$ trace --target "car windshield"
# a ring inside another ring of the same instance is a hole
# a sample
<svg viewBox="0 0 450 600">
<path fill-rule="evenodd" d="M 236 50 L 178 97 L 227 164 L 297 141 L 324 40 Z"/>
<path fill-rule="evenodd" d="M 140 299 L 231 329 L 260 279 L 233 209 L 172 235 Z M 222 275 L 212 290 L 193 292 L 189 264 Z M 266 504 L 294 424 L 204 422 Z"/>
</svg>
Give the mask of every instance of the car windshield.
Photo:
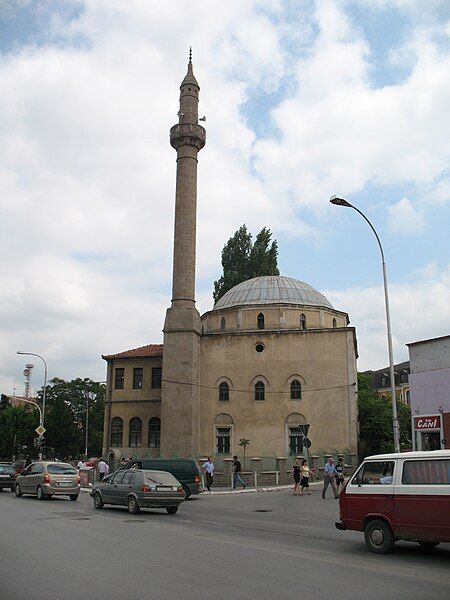
<svg viewBox="0 0 450 600">
<path fill-rule="evenodd" d="M 158 485 L 162 485 L 177 486 L 180 484 L 177 480 L 172 474 L 165 472 L 145 471 L 145 477 L 148 482 L 157 484 Z"/>
<path fill-rule="evenodd" d="M 68 464 L 60 463 L 56 464 L 49 464 L 47 467 L 47 472 L 50 474 L 77 474 L 77 470 L 72 466 Z"/>
<path fill-rule="evenodd" d="M 0 474 L 14 474 L 15 472 L 14 468 L 10 465 L 0 465 Z"/>
</svg>

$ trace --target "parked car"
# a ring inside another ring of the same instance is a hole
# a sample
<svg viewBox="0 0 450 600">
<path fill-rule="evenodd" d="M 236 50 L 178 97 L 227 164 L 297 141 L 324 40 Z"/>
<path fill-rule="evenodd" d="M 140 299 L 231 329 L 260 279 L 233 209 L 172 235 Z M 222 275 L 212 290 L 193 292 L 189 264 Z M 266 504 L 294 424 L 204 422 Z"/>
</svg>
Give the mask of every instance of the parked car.
<svg viewBox="0 0 450 600">
<path fill-rule="evenodd" d="M 138 514 L 141 508 L 165 508 L 169 514 L 175 514 L 179 506 L 184 500 L 184 491 L 179 481 L 171 474 L 166 472 L 142 469 L 132 469 L 128 470 L 120 469 L 94 486 L 90 494 L 93 498 L 95 509 L 102 509 L 105 504 L 111 504 L 127 506 L 129 513 Z"/>
<path fill-rule="evenodd" d="M 340 521 L 336 523 L 336 527 L 341 530 L 349 529 L 364 532 L 366 545 L 370 551 L 377 553 L 390 553 L 394 548 L 395 542 L 401 539 L 415 541 L 425 548 L 434 548 L 441 542 L 450 542 L 450 450 L 440 450 L 421 452 L 409 452 L 370 456 L 365 459 L 359 468 L 345 486 L 340 495 Z"/>
<path fill-rule="evenodd" d="M 50 498 L 54 495 L 64 495 L 69 496 L 70 500 L 76 501 L 80 492 L 80 478 L 77 470 L 72 465 L 61 462 L 52 462 L 44 461 L 33 463 L 17 476 L 14 490 L 17 497 L 21 497 L 24 494 L 31 494 L 36 495 L 39 500 Z"/>
<path fill-rule="evenodd" d="M 153 470 L 164 471 L 170 473 L 182 484 L 185 496 L 185 500 L 189 498 L 191 494 L 200 494 L 203 490 L 201 480 L 201 472 L 197 463 L 192 459 L 179 459 L 143 458 L 129 461 L 123 468 L 127 469 L 132 468 L 139 468 L 149 470 Z"/>
<path fill-rule="evenodd" d="M 0 490 L 1 492 L 4 488 L 8 488 L 14 491 L 14 487 L 16 478 L 16 472 L 12 464 L 8 463 L 0 463 Z"/>
</svg>

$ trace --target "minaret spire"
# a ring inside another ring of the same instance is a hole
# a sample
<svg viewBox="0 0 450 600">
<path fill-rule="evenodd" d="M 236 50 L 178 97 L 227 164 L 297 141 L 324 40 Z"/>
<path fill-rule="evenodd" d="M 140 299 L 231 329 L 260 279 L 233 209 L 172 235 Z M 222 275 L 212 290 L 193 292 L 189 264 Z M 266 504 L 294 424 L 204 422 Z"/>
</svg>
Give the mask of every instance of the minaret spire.
<svg viewBox="0 0 450 600">
<path fill-rule="evenodd" d="M 179 122 L 170 129 L 170 142 L 177 155 L 172 297 L 171 307 L 167 310 L 164 331 L 163 381 L 161 415 L 162 424 L 161 437 L 161 454 L 167 456 L 198 456 L 200 399 L 199 392 L 199 375 L 201 326 L 200 317 L 195 305 L 196 235 L 197 179 L 198 152 L 205 146 L 206 131 L 198 122 L 199 85 L 193 73 L 192 52 L 190 48 L 187 72 L 180 86 Z"/>
</svg>

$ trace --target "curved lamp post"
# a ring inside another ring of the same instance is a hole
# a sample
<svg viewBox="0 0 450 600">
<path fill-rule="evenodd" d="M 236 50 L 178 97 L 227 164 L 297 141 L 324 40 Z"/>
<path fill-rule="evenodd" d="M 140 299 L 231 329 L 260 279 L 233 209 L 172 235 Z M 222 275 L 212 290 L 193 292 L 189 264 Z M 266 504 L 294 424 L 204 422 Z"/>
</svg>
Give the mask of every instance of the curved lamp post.
<svg viewBox="0 0 450 600">
<path fill-rule="evenodd" d="M 44 386 L 43 390 L 42 413 L 42 421 L 41 425 L 44 426 L 45 409 L 46 397 L 47 373 L 47 364 L 45 360 L 41 355 L 34 353 L 21 351 L 17 351 L 17 354 L 24 355 L 34 356 L 39 358 L 43 361 L 44 365 Z"/>
<path fill-rule="evenodd" d="M 397 416 L 397 412 L 395 388 L 395 378 L 393 356 L 392 335 L 391 331 L 390 312 L 386 265 L 383 250 L 380 239 L 374 227 L 367 217 L 357 208 L 341 197 L 335 195 L 330 198 L 330 202 L 335 205 L 351 208 L 358 212 L 368 224 L 372 230 L 375 236 L 381 253 L 384 289 L 386 317 L 389 359 L 391 388 L 392 407 L 393 417 L 394 448 L 395 452 L 400 452 L 400 439 L 399 424 Z"/>
</svg>

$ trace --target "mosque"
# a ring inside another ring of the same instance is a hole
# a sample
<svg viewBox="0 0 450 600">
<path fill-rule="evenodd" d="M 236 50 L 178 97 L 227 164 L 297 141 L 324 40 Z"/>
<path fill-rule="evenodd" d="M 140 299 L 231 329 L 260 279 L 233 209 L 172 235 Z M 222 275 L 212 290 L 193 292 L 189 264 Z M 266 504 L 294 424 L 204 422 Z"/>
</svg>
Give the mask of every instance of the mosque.
<svg viewBox="0 0 450 600">
<path fill-rule="evenodd" d="M 248 452 L 253 456 L 293 456 L 303 453 L 305 443 L 312 451 L 357 453 L 357 346 L 355 328 L 349 326 L 348 314 L 334 308 L 326 297 L 307 283 L 285 276 L 258 277 L 239 284 L 222 296 L 211 310 L 200 316 L 195 304 L 197 170 L 198 154 L 206 143 L 206 133 L 198 118 L 199 86 L 194 74 L 191 55 L 186 75 L 180 86 L 179 122 L 170 129 L 170 142 L 177 154 L 172 300 L 165 317 L 163 344 L 152 344 L 101 357 L 108 363 L 103 452 L 114 458 L 137 456 L 224 457 L 240 454 L 239 441 L 244 438 L 250 441 Z"/>
</svg>

